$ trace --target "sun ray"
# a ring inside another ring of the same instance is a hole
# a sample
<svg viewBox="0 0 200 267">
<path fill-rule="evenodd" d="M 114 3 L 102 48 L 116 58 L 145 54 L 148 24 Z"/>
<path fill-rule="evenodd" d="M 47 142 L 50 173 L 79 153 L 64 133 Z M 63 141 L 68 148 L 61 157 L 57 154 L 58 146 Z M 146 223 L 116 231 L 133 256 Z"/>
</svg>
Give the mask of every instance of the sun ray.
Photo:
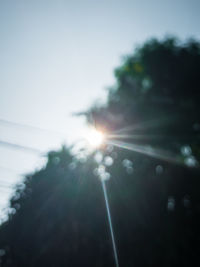
<svg viewBox="0 0 200 267">
<path fill-rule="evenodd" d="M 133 125 L 127 126 L 123 128 L 117 130 L 113 132 L 113 134 L 117 134 L 129 132 L 131 131 L 143 129 L 144 130 L 155 128 L 158 126 L 160 127 L 162 125 L 166 125 L 173 122 L 174 121 L 174 117 L 173 119 L 167 118 L 161 118 L 156 120 L 146 121 L 142 123 L 137 123 Z"/>
<path fill-rule="evenodd" d="M 110 230 L 112 243 L 113 249 L 114 258 L 115 262 L 115 266 L 118 267 L 119 267 L 118 255 L 117 252 L 115 238 L 113 228 L 111 216 L 109 204 L 108 199 L 106 187 L 105 181 L 101 179 L 102 188 L 103 190 L 104 196 L 106 207 L 108 219 Z"/>
<path fill-rule="evenodd" d="M 165 138 L 170 139 L 174 137 L 164 135 L 146 134 L 108 134 L 107 137 L 107 139 L 111 139 L 115 138 L 118 139 L 127 139 L 144 140 L 150 140 L 157 139 L 155 140 L 162 139 L 167 139 Z"/>
<path fill-rule="evenodd" d="M 155 141 L 162 140 L 169 140 L 167 141 L 178 139 L 187 142 L 191 142 L 195 140 L 199 140 L 200 138 L 200 136 L 198 136 L 193 134 L 187 135 L 189 134 L 180 134 L 182 135 L 177 134 L 173 135 L 155 134 L 107 134 L 106 138 L 109 139 L 124 139 L 141 140 L 157 140 Z"/>
<path fill-rule="evenodd" d="M 183 163 L 180 158 L 180 157 L 173 153 L 160 149 L 156 149 L 146 145 L 138 145 L 130 143 L 118 141 L 119 140 L 107 140 L 106 143 L 121 148 L 136 152 L 149 156 L 155 158 L 162 160 L 180 165 L 183 165 Z"/>
</svg>

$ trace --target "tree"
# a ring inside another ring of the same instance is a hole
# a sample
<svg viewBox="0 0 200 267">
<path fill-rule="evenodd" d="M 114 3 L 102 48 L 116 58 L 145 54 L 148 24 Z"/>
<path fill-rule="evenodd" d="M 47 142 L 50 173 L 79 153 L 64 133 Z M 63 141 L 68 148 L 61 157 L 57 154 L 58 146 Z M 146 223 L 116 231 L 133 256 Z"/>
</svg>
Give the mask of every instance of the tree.
<svg viewBox="0 0 200 267">
<path fill-rule="evenodd" d="M 146 234 L 143 241 L 142 235 L 138 237 L 138 242 L 135 247 L 140 247 L 138 253 L 132 258 L 132 262 L 138 257 L 137 261 L 140 265 L 142 257 L 144 266 L 149 265 L 170 266 L 181 264 L 190 266 L 197 259 L 199 230 L 196 226 L 199 221 L 199 175 L 198 162 L 200 154 L 199 139 L 200 126 L 199 121 L 200 82 L 198 76 L 200 68 L 200 44 L 192 39 L 184 44 L 173 38 L 169 38 L 162 41 L 152 39 L 137 49 L 133 55 L 125 57 L 123 64 L 115 70 L 116 86 L 110 89 L 107 105 L 91 108 L 88 120 L 92 119 L 101 129 L 102 125 L 111 137 L 111 143 L 120 147 L 133 150 L 128 158 L 133 161 L 136 170 L 133 176 L 137 185 L 132 181 L 127 187 L 130 195 L 134 200 L 127 199 L 128 204 L 136 202 L 138 209 L 141 201 L 140 224 L 141 232 Z M 129 233 L 133 232 L 133 239 L 136 231 L 127 226 Z M 122 246 L 121 251 L 130 240 L 127 238 Z M 141 247 L 145 244 L 148 248 L 148 252 Z M 136 193 L 133 188 L 141 195 L 136 199 Z M 184 166 L 195 167 L 198 169 L 187 168 Z M 155 158 L 150 160 L 149 155 Z M 131 206 L 129 213 L 133 210 Z M 134 214 L 134 223 L 136 218 Z"/>
<path fill-rule="evenodd" d="M 106 181 L 116 240 L 120 266 L 175 266 L 179 264 L 189 266 L 199 263 L 199 206 L 200 202 L 198 161 L 199 157 L 199 113 L 200 83 L 198 77 L 200 66 L 200 44 L 192 40 L 183 45 L 174 39 L 168 38 L 163 41 L 153 40 L 148 41 L 131 55 L 126 57 L 122 65 L 115 70 L 117 85 L 110 89 L 106 105 L 92 107 L 87 113 L 88 122 L 95 123 L 96 127 L 107 131 L 107 143 L 97 151 L 91 154 L 84 150 L 76 157 L 72 154 L 71 149 L 63 147 L 61 151 L 49 153 L 47 164 L 43 169 L 25 178 L 24 188 L 18 188 L 11 202 L 12 213 L 0 229 L 0 248 L 6 252 L 1 258 L 3 266 L 114 266 L 111 241 L 100 179 L 103 172 Z"/>
</svg>

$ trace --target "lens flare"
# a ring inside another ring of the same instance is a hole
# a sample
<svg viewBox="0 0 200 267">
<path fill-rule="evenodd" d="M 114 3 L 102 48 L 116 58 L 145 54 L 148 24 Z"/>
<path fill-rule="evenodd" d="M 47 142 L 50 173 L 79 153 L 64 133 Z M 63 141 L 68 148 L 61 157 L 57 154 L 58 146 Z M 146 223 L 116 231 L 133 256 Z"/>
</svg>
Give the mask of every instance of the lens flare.
<svg viewBox="0 0 200 267">
<path fill-rule="evenodd" d="M 102 145 L 102 144 L 104 140 L 104 135 L 101 131 L 97 130 L 94 128 L 89 128 L 88 133 L 87 131 L 86 137 L 85 135 L 87 141 L 91 147 L 96 148 Z"/>
</svg>

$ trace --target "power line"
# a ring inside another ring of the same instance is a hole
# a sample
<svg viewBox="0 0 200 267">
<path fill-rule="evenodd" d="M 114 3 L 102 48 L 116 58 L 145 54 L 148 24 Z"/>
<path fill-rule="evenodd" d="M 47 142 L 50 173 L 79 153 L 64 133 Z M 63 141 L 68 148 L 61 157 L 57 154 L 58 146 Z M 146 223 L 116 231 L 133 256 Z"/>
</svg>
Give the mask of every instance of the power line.
<svg viewBox="0 0 200 267">
<path fill-rule="evenodd" d="M 25 124 L 18 123 L 2 119 L 0 119 L 0 124 L 6 125 L 10 127 L 19 128 L 25 129 L 25 130 L 41 132 L 42 133 L 53 134 L 58 136 L 63 137 L 66 135 L 65 133 L 52 130 L 50 130 L 34 126 Z M 38 155 L 44 154 L 44 151 L 39 150 L 39 149 L 28 146 L 21 145 L 14 143 L 9 142 L 2 140 L 0 140 L 0 146 L 2 146 L 10 148 L 14 150 L 16 150 L 30 153 Z M 13 188 L 14 184 L 12 187 L 10 184 L 2 184 L 0 180 L 0 190 L 5 190 L 9 188 Z M 0 169 L 2 169 L 13 172 L 17 174 L 18 172 L 17 170 L 13 170 L 9 168 L 7 168 L 0 166 Z"/>
<path fill-rule="evenodd" d="M 2 119 L 0 119 L 0 124 L 2 124 L 16 128 L 22 128 L 22 129 L 41 132 L 48 134 L 53 134 L 61 137 L 65 137 L 66 135 L 66 133 L 61 132 L 42 128 L 30 125 L 18 123 Z M 9 147 L 13 149 L 22 150 L 27 152 L 36 154 L 43 153 L 41 150 L 27 146 L 25 146 L 9 142 L 0 140 L 0 146 L 5 146 Z"/>
<path fill-rule="evenodd" d="M 41 150 L 27 146 L 19 145 L 20 144 L 11 143 L 6 141 L 0 140 L 0 146 L 3 146 L 8 147 L 12 149 L 24 151 L 29 153 L 38 154 L 36 155 L 43 153 Z"/>
<path fill-rule="evenodd" d="M 8 126 L 20 128 L 23 128 L 33 131 L 45 132 L 49 134 L 49 133 L 51 134 L 58 135 L 63 137 L 67 134 L 66 133 L 53 130 L 46 129 L 35 126 L 30 125 L 26 124 L 23 124 L 15 122 L 9 121 L 4 119 L 0 119 L 0 123 Z"/>
</svg>

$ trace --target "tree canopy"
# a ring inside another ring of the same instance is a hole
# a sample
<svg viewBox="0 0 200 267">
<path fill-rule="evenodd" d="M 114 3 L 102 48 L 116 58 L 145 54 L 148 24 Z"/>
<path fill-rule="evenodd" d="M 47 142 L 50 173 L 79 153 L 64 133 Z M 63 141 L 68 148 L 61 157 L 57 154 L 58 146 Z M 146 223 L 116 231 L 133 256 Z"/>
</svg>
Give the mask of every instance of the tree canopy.
<svg viewBox="0 0 200 267">
<path fill-rule="evenodd" d="M 76 156 L 72 153 L 72 149 L 64 147 L 59 151 L 49 152 L 46 166 L 38 171 L 25 177 L 23 187 L 19 186 L 10 202 L 11 210 L 8 221 L 0 226 L 0 252 L 1 266 L 53 266 L 115 266 L 114 262 L 104 198 L 101 186 L 101 179 L 105 180 L 107 188 L 120 266 L 175 266 L 179 265 L 188 266 L 199 264 L 199 225 L 200 221 L 199 166 L 200 153 L 199 140 L 200 124 L 199 117 L 200 81 L 198 75 L 200 71 L 200 44 L 194 40 L 182 43 L 172 37 L 162 40 L 152 39 L 136 49 L 132 54 L 124 58 L 123 64 L 115 70 L 116 83 L 109 91 L 107 104 L 99 106 L 94 106 L 86 112 L 88 121 L 106 132 L 107 138 L 104 145 L 91 153 L 84 149 Z"/>
</svg>

